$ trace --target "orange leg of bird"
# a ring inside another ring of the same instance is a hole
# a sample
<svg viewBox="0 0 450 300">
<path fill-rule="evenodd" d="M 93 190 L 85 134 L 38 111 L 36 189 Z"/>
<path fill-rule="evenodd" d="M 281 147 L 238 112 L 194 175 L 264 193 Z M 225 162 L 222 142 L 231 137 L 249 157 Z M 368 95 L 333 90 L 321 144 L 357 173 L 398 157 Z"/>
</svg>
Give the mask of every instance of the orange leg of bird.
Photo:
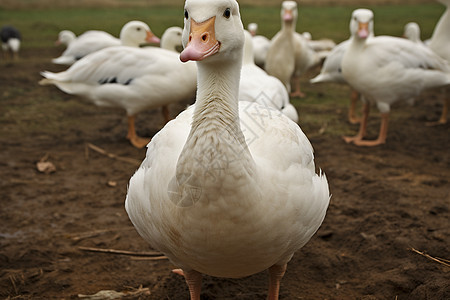
<svg viewBox="0 0 450 300">
<path fill-rule="evenodd" d="M 343 137 L 346 143 L 349 143 L 357 141 L 361 141 L 362 139 L 366 134 L 368 117 L 370 109 L 370 104 L 368 103 L 364 103 L 363 108 L 363 114 L 361 122 L 360 121 L 360 126 L 358 134 L 356 136 L 352 137 L 345 136 Z"/>
<path fill-rule="evenodd" d="M 175 269 L 171 271 L 177 274 L 184 276 L 189 289 L 190 295 L 190 300 L 200 300 L 201 286 L 202 278 L 202 274 L 196 271 L 192 270 L 185 272 L 181 269 Z"/>
<path fill-rule="evenodd" d="M 356 116 L 355 112 L 357 103 L 359 99 L 359 94 L 356 90 L 352 90 L 350 98 L 351 102 L 350 104 L 350 108 L 348 114 L 348 119 L 351 124 L 357 124 L 361 122 L 361 118 L 356 117 Z"/>
<path fill-rule="evenodd" d="M 425 125 L 429 126 L 442 125 L 447 123 L 447 118 L 448 110 L 450 99 L 447 95 L 450 91 L 450 88 L 447 88 L 447 90 L 444 90 L 444 98 L 442 111 L 441 116 L 439 120 L 434 122 L 429 122 Z"/>
<path fill-rule="evenodd" d="M 142 148 L 146 146 L 150 141 L 150 138 L 143 138 L 138 136 L 135 129 L 135 116 L 128 116 L 128 129 L 127 138 L 130 142 L 131 144 L 137 148 Z"/>
<path fill-rule="evenodd" d="M 282 279 L 285 273 L 287 266 L 287 264 L 285 264 L 281 266 L 279 265 L 274 265 L 269 268 L 269 289 L 267 299 L 270 300 L 278 300 L 279 298 L 279 292 L 281 279 Z"/>
<path fill-rule="evenodd" d="M 385 144 L 388 130 L 389 117 L 389 113 L 384 113 L 382 114 L 381 115 L 381 124 L 378 138 L 376 140 L 370 141 L 360 140 L 354 141 L 355 145 L 360 146 L 376 146 L 381 144 Z"/>
<path fill-rule="evenodd" d="M 300 83 L 300 78 L 296 76 L 293 78 L 295 89 L 295 91 L 291 92 L 290 95 L 292 97 L 297 97 L 302 98 L 306 96 L 301 90 Z"/>
</svg>

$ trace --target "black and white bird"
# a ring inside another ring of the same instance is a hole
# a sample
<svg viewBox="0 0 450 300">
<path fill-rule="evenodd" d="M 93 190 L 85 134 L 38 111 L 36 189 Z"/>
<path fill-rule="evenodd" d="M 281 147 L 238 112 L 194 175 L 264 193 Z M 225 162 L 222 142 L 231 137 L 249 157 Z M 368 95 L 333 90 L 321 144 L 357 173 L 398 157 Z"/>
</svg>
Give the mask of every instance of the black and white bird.
<svg viewBox="0 0 450 300">
<path fill-rule="evenodd" d="M 18 59 L 21 42 L 22 39 L 21 34 L 18 29 L 13 26 L 9 25 L 4 25 L 0 30 L 0 36 L 2 44 L 2 48 L 4 53 L 5 58 L 6 58 L 10 55 L 13 59 Z"/>
</svg>

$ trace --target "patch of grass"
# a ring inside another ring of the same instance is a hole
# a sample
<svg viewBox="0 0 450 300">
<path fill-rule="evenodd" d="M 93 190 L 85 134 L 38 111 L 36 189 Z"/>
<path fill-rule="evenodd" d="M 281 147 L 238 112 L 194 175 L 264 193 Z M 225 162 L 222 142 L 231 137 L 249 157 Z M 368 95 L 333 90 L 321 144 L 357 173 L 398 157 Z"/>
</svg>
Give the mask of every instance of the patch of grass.
<svg viewBox="0 0 450 300">
<path fill-rule="evenodd" d="M 121 28 L 126 22 L 135 19 L 148 23 L 154 32 L 160 36 L 168 26 L 183 26 L 183 6 L 179 7 L 168 6 L 136 7 L 97 7 L 81 8 L 73 7 L 69 8 L 7 9 L 0 10 L 0 18 L 3 24 L 13 24 L 21 30 L 24 38 L 23 47 L 37 48 L 48 47 L 53 44 L 59 31 L 66 29 L 71 30 L 78 34 L 91 29 L 104 30 L 118 37 Z M 417 21 L 422 29 L 422 38 L 429 38 L 438 19 L 445 9 L 441 4 L 389 5 L 371 6 L 375 13 L 375 34 L 401 35 L 404 25 L 410 21 Z M 348 25 L 351 13 L 357 6 L 309 6 L 299 5 L 299 19 L 296 30 L 300 32 L 308 31 L 316 38 L 331 38 L 338 42 L 347 39 L 349 35 Z M 241 10 L 244 27 L 253 21 L 259 24 L 260 34 L 271 37 L 280 29 L 280 5 L 262 7 L 256 6 L 242 5 Z"/>
</svg>

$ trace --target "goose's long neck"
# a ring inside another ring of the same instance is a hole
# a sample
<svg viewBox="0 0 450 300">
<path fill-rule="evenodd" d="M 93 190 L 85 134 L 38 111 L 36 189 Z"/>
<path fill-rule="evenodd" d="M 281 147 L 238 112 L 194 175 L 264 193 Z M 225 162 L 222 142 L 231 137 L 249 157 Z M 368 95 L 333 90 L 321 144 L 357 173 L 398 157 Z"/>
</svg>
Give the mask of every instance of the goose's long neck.
<svg viewBox="0 0 450 300">
<path fill-rule="evenodd" d="M 287 21 L 283 21 L 282 24 L 282 32 L 288 33 L 291 34 L 296 31 L 296 19 L 293 20 L 289 22 Z"/>
<path fill-rule="evenodd" d="M 207 188 L 221 188 L 227 185 L 227 178 L 231 177 L 247 176 L 253 172 L 253 161 L 250 154 L 242 131 L 240 127 L 238 103 L 239 83 L 242 60 L 235 60 L 231 63 L 217 64 L 198 63 L 198 81 L 197 98 L 190 133 L 177 163 L 177 177 L 186 174 L 203 180 L 197 184 Z"/>
</svg>

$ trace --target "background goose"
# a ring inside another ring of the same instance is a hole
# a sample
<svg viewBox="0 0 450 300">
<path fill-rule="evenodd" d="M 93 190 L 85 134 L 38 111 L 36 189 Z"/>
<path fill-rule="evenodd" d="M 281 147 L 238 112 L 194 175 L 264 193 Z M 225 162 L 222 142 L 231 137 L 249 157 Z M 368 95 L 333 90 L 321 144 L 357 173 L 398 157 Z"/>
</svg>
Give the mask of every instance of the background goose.
<svg viewBox="0 0 450 300">
<path fill-rule="evenodd" d="M 301 35 L 307 42 L 310 48 L 317 52 L 324 51 L 331 51 L 336 45 L 336 44 L 333 40 L 324 38 L 325 39 L 313 40 L 310 32 L 303 32 Z"/>
<path fill-rule="evenodd" d="M 164 49 L 171 50 L 178 53 L 182 51 L 182 35 L 183 29 L 177 26 L 173 26 L 166 29 L 161 38 L 160 46 Z"/>
<path fill-rule="evenodd" d="M 185 4 L 185 21 L 183 37 L 185 48 L 180 56 L 182 61 L 198 60 L 198 86 L 196 103 L 165 126 L 149 143 L 146 158 L 130 180 L 125 206 L 130 219 L 141 236 L 155 248 L 164 253 L 179 269 L 174 271 L 184 275 L 190 291 L 191 299 L 200 299 L 202 273 L 214 276 L 238 278 L 269 269 L 270 279 L 268 299 L 277 299 L 281 279 L 294 252 L 306 244 L 322 223 L 329 201 L 328 185 L 325 175 L 316 175 L 311 144 L 298 126 L 282 114 L 268 114 L 267 108 L 254 103 L 238 101 L 239 75 L 241 70 L 244 35 L 237 2 L 233 0 L 187 0 Z"/>
<path fill-rule="evenodd" d="M 430 41 L 429 46 L 433 51 L 448 62 L 450 63 L 450 0 L 440 0 L 440 2 L 446 6 L 446 10 L 441 17 L 435 27 Z M 440 119 L 436 122 L 430 124 L 430 125 L 443 124 L 447 123 L 447 117 L 450 98 L 450 88 L 446 87 L 444 91 L 444 99 L 442 113 Z"/>
<path fill-rule="evenodd" d="M 13 26 L 9 25 L 4 25 L 0 30 L 0 37 L 2 45 L 2 49 L 4 53 L 4 55 L 5 59 L 9 53 L 13 59 L 18 59 L 21 42 L 22 38 L 20 33 L 18 29 Z"/>
<path fill-rule="evenodd" d="M 147 30 L 148 37 L 143 41 L 139 39 L 139 43 L 149 42 L 150 43 L 159 43 L 159 39 L 153 34 L 146 24 L 139 21 L 130 21 L 122 27 L 119 40 L 110 34 L 104 31 L 92 30 L 86 32 L 77 37 L 73 32 L 66 30 L 60 32 L 58 36 L 57 44 L 61 43 L 67 45 L 67 47 L 60 57 L 52 59 L 52 62 L 56 64 L 71 65 L 88 54 L 107 47 L 123 45 L 132 46 L 139 46 L 133 38 L 133 36 L 140 36 L 139 34 L 135 34 L 135 31 L 142 30 Z"/>
<path fill-rule="evenodd" d="M 245 39 L 243 61 L 239 91 L 239 100 L 242 101 L 256 102 L 262 105 L 273 108 L 283 113 L 295 122 L 298 122 L 298 114 L 294 106 L 289 101 L 289 96 L 283 83 L 275 77 L 269 75 L 262 69 L 255 65 L 253 57 L 253 48 L 252 37 L 248 31 L 245 31 Z"/>
<path fill-rule="evenodd" d="M 151 139 L 139 137 L 136 133 L 135 126 L 135 115 L 141 111 L 162 106 L 165 119 L 169 120 L 167 105 L 173 102 L 194 98 L 196 87 L 196 64 L 184 64 L 180 62 L 176 52 L 156 47 L 149 47 L 141 48 L 126 46 L 117 46 L 103 49 L 86 56 L 71 66 L 68 70 L 59 73 L 43 72 L 44 79 L 40 81 L 42 85 L 51 84 L 55 85 L 64 92 L 85 97 L 98 106 L 118 107 L 125 109 L 128 117 L 128 132 L 127 137 L 135 147 L 144 147 Z M 135 36 L 137 44 L 145 42 L 150 31 L 142 29 L 138 31 L 141 35 L 140 42 Z"/>
<path fill-rule="evenodd" d="M 415 43 L 403 38 L 398 38 L 385 36 L 371 37 L 369 33 L 373 32 L 373 12 L 367 9 L 358 9 L 353 12 L 350 27 L 352 38 L 347 50 L 344 55 L 342 62 L 342 69 L 344 77 L 350 85 L 363 95 L 367 100 L 376 104 L 381 113 L 382 120 L 378 139 L 371 141 L 362 140 L 366 133 L 367 120 L 369 111 L 369 103 L 364 104 L 363 119 L 361 123 L 359 133 L 354 137 L 346 137 L 345 140 L 363 146 L 373 146 L 385 143 L 387 134 L 390 105 L 400 100 L 407 100 L 415 97 L 425 89 L 442 86 L 450 84 L 450 68 L 448 64 L 424 45 Z"/>
<path fill-rule="evenodd" d="M 248 30 L 252 36 L 253 47 L 254 59 L 255 64 L 260 67 L 264 69 L 265 65 L 265 62 L 267 54 L 270 44 L 270 40 L 264 36 L 260 35 L 257 34 L 258 29 L 258 25 L 255 23 L 250 23 L 248 26 Z"/>
<path fill-rule="evenodd" d="M 422 41 L 420 37 L 420 33 L 421 34 L 419 25 L 415 22 L 410 22 L 405 25 L 404 30 L 403 36 L 408 39 L 414 42 L 421 43 L 422 43 Z"/>
<path fill-rule="evenodd" d="M 294 1 L 283 1 L 281 10 L 282 28 L 272 39 L 270 45 L 266 58 L 265 68 L 268 74 L 276 77 L 281 80 L 293 97 L 303 97 L 304 93 L 301 92 L 300 85 L 300 77 L 306 70 L 320 62 L 322 57 L 309 47 L 307 42 L 303 36 L 295 31 L 298 13 L 297 8 L 297 3 Z M 295 87 L 293 91 L 290 80 L 294 79 Z"/>
</svg>

